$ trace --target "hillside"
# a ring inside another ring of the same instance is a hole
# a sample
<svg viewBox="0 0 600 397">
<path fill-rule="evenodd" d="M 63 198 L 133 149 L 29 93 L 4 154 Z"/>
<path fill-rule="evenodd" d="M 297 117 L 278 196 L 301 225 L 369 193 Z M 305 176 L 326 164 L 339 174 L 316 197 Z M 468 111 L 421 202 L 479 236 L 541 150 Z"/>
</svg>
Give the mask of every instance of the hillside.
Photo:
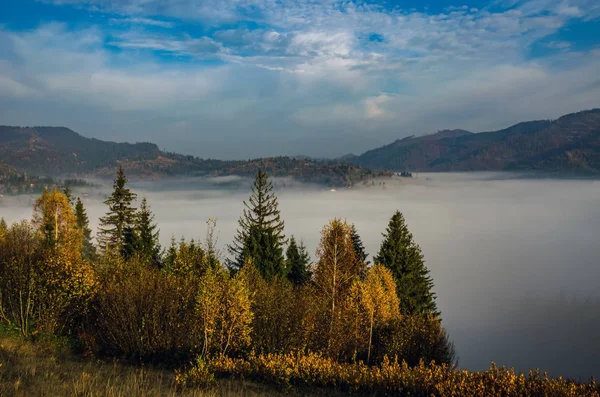
<svg viewBox="0 0 600 397">
<path fill-rule="evenodd" d="M 531 170 L 558 172 L 581 172 L 596 173 L 600 172 L 600 108 L 566 115 L 552 121 L 548 120 L 524 122 L 499 131 L 473 133 L 462 130 L 446 130 L 430 135 L 404 138 L 393 143 L 364 153 L 355 157 L 346 157 L 347 161 L 362 166 L 379 169 L 422 171 Z"/>
<path fill-rule="evenodd" d="M 355 165 L 350 165 L 335 161 L 329 162 L 319 162 L 308 159 L 295 159 L 287 157 L 268 158 L 245 161 L 225 161 L 199 158 L 192 156 L 161 151 L 154 143 L 118 143 L 83 137 L 70 129 L 62 127 L 22 127 L 0 126 L 0 162 L 9 169 L 30 174 L 57 177 L 89 177 L 112 178 L 118 166 L 123 166 L 129 176 L 136 178 L 150 178 L 155 179 L 173 176 L 217 176 L 232 175 L 249 176 L 254 175 L 260 167 L 273 176 L 292 177 L 304 182 L 324 184 L 331 186 L 347 186 L 379 176 L 391 176 L 391 172 L 374 172 Z"/>
</svg>

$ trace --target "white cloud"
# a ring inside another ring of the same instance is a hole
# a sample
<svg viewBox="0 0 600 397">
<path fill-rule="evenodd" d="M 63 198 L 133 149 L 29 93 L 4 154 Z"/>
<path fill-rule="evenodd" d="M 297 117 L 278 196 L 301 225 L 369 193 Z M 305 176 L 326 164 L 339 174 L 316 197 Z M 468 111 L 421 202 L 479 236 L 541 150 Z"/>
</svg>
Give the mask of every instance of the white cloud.
<svg viewBox="0 0 600 397">
<path fill-rule="evenodd" d="M 564 50 L 557 55 L 536 61 L 528 60 L 530 45 L 552 34 L 574 18 L 586 18 L 597 10 L 597 4 L 589 0 L 556 1 L 536 0 L 520 2 L 507 11 L 460 8 L 433 15 L 415 11 L 389 10 L 374 5 L 305 0 L 284 3 L 273 0 L 233 0 L 214 2 L 139 0 L 61 0 L 63 4 L 93 5 L 118 12 L 121 16 L 108 25 L 73 31 L 63 24 L 50 24 L 25 32 L 0 31 L 0 50 L 6 41 L 11 45 L 10 51 L 0 51 L 0 94 L 15 103 L 11 109 L 0 109 L 0 117 L 15 124 L 47 123 L 58 118 L 61 124 L 76 127 L 94 124 L 79 117 L 85 112 L 87 119 L 101 119 L 111 131 L 123 131 L 122 139 L 137 140 L 140 134 L 153 133 L 165 147 L 212 157 L 241 157 L 283 153 L 329 155 L 357 152 L 385 143 L 407 134 L 431 132 L 442 128 L 491 129 L 534 118 L 555 117 L 567 112 L 600 105 L 599 55 L 593 52 L 573 53 L 568 42 L 553 41 L 545 45 Z M 177 18 L 215 25 L 210 37 L 189 34 L 179 29 Z M 259 28 L 238 27 L 225 29 L 221 23 L 247 18 L 258 22 Z M 17 110 L 19 101 L 36 97 L 38 115 L 25 104 Z M 153 55 L 152 51 L 171 54 L 169 63 Z M 321 143 L 326 137 L 340 143 L 333 147 Z M 225 64 L 209 65 L 203 61 L 217 59 Z M 108 111 L 119 113 L 112 125 L 110 117 Z M 195 58 L 193 62 L 180 62 L 179 57 Z M 368 41 L 373 33 L 384 40 Z M 198 149 L 189 144 L 197 141 Z"/>
<path fill-rule="evenodd" d="M 171 28 L 175 25 L 171 22 L 163 21 L 155 19 L 150 18 L 136 17 L 129 17 L 125 18 L 110 18 L 109 23 L 113 24 L 138 25 L 145 25 L 157 27 L 167 28 Z"/>
</svg>

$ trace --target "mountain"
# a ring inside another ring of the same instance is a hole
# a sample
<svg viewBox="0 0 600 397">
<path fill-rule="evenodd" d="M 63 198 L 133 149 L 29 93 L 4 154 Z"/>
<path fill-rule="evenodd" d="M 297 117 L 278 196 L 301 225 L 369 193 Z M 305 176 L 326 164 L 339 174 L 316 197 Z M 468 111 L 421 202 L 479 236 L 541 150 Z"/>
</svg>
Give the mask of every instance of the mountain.
<svg viewBox="0 0 600 397">
<path fill-rule="evenodd" d="M 566 115 L 554 120 L 547 120 L 524 122 L 499 131 L 473 133 L 463 130 L 444 130 L 434 134 L 417 137 L 413 136 L 398 140 L 388 145 L 366 152 L 361 155 L 345 160 L 358 165 L 375 169 L 384 169 L 418 171 L 467 171 L 500 170 L 533 170 L 558 172 L 600 172 L 600 108 Z"/>
<path fill-rule="evenodd" d="M 192 156 L 162 151 L 153 143 L 118 143 L 83 137 L 70 129 L 62 127 L 22 127 L 0 126 L 0 165 L 15 171 L 54 177 L 89 177 L 112 178 L 119 166 L 123 166 L 130 177 L 139 178 L 159 178 L 182 175 L 205 176 L 220 176 L 229 175 L 254 176 L 259 168 L 273 176 L 294 178 L 304 182 L 317 183 L 333 186 L 346 186 L 380 176 L 392 176 L 391 172 L 372 171 L 359 166 L 347 164 L 336 161 L 320 162 L 309 159 L 295 159 L 287 157 L 264 158 L 246 161 L 225 161 L 199 158 Z"/>
</svg>

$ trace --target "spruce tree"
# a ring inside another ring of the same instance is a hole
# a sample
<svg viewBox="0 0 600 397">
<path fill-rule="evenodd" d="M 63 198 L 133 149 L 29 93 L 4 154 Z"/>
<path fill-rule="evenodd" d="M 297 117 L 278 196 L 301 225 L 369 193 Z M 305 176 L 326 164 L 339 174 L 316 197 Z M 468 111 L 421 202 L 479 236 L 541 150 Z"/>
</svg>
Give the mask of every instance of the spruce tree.
<svg viewBox="0 0 600 397">
<path fill-rule="evenodd" d="M 366 268 L 369 264 L 368 260 L 367 262 L 368 253 L 366 253 L 364 245 L 359 234 L 358 233 L 356 228 L 353 223 L 351 226 L 351 237 L 354 249 L 357 259 L 365 265 L 365 271 L 366 273 Z"/>
<path fill-rule="evenodd" d="M 113 192 L 109 198 L 104 202 L 110 208 L 105 217 L 100 218 L 100 224 L 98 236 L 101 243 L 101 247 L 104 251 L 113 250 L 120 253 L 124 247 L 124 235 L 127 227 L 134 227 L 136 219 L 136 209 L 132 206 L 132 202 L 136 199 L 137 195 L 126 187 L 127 180 L 122 167 L 119 167 L 118 173 L 113 185 Z"/>
<path fill-rule="evenodd" d="M 231 270 L 238 271 L 250 258 L 263 277 L 269 279 L 275 275 L 285 277 L 285 265 L 283 255 L 283 246 L 285 239 L 283 232 L 284 223 L 281 219 L 277 198 L 274 193 L 272 184 L 268 179 L 267 174 L 259 170 L 252 187 L 251 195 L 248 201 L 244 201 L 244 209 L 243 214 L 239 221 L 239 227 L 233 244 L 228 246 L 229 253 L 234 257 L 227 262 Z"/>
<path fill-rule="evenodd" d="M 138 253 L 142 259 L 153 265 L 160 266 L 160 253 L 159 232 L 156 223 L 154 223 L 154 216 L 149 207 L 146 198 L 143 198 L 137 216 L 137 221 L 135 230 L 138 241 L 137 247 Z"/>
<path fill-rule="evenodd" d="M 70 188 L 67 184 L 63 190 L 63 194 L 67 197 L 67 199 L 70 205 L 73 205 L 73 201 L 74 201 L 72 194 L 72 190 Z"/>
<path fill-rule="evenodd" d="M 82 247 L 82 257 L 87 260 L 93 260 L 96 255 L 96 248 L 92 242 L 91 231 L 89 227 L 89 219 L 85 209 L 82 202 L 80 198 L 78 198 L 75 207 L 75 214 L 77 222 L 77 228 L 81 229 L 83 234 Z"/>
<path fill-rule="evenodd" d="M 302 285 L 308 282 L 311 278 L 310 263 L 310 257 L 302 240 L 299 246 L 297 243 L 293 235 L 290 238 L 288 247 L 286 252 L 287 270 L 288 271 L 287 278 L 295 285 Z"/>
<path fill-rule="evenodd" d="M 397 289 L 401 313 L 406 315 L 425 314 L 439 315 L 435 300 L 435 295 L 432 290 L 433 282 L 425 265 L 420 246 L 413 241 L 413 235 L 409 232 L 402 213 L 397 210 L 390 220 L 379 252 L 374 261 L 385 266 L 392 272 L 397 285 Z"/>
</svg>

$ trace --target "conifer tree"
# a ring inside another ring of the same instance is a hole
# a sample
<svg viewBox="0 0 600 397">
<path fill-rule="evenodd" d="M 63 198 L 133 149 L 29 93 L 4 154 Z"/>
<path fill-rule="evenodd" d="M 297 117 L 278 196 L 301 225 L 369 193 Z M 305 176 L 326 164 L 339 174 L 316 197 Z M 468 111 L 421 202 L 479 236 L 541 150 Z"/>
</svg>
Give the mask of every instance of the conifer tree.
<svg viewBox="0 0 600 397">
<path fill-rule="evenodd" d="M 64 189 L 63 188 L 63 193 L 66 197 L 70 205 L 73 205 L 74 200 L 72 195 L 72 191 L 69 186 L 70 185 L 66 185 Z"/>
<path fill-rule="evenodd" d="M 82 249 L 82 257 L 87 260 L 91 260 L 95 258 L 96 254 L 96 248 L 92 242 L 91 231 L 89 227 L 89 219 L 86 211 L 80 198 L 78 198 L 75 207 L 75 212 L 77 228 L 81 230 L 83 234 Z"/>
<path fill-rule="evenodd" d="M 351 226 L 351 236 L 352 242 L 356 256 L 359 261 L 365 265 L 365 272 L 368 265 L 370 263 L 367 261 L 368 253 L 366 253 L 364 245 L 359 234 L 358 233 L 356 228 L 353 223 Z"/>
<path fill-rule="evenodd" d="M 98 236 L 101 243 L 101 247 L 104 251 L 113 250 L 117 252 L 122 252 L 124 245 L 124 235 L 127 227 L 133 227 L 136 222 L 136 209 L 132 206 L 132 202 L 136 199 L 137 195 L 126 187 L 127 180 L 122 167 L 119 167 L 118 173 L 113 185 L 113 192 L 109 198 L 104 202 L 110 208 L 105 217 L 100 218 L 100 224 Z"/>
<path fill-rule="evenodd" d="M 167 269 L 168 270 L 172 269 L 177 257 L 178 250 L 178 246 L 176 240 L 174 236 L 172 236 L 171 239 L 171 243 L 169 247 L 164 254 L 163 259 L 164 264 Z"/>
<path fill-rule="evenodd" d="M 397 210 L 390 220 L 381 246 L 375 262 L 386 266 L 392 273 L 396 282 L 401 313 L 406 315 L 425 314 L 439 315 L 435 300 L 435 295 L 432 290 L 433 282 L 425 265 L 420 246 L 413 241 L 413 235 L 409 232 L 402 213 Z"/>
<path fill-rule="evenodd" d="M 244 201 L 244 209 L 243 214 L 239 221 L 239 227 L 233 244 L 228 247 L 229 251 L 233 258 L 228 261 L 228 266 L 235 271 L 239 270 L 250 258 L 263 277 L 269 279 L 275 275 L 285 277 L 285 265 L 283 255 L 283 246 L 285 239 L 283 232 L 284 223 L 281 219 L 277 198 L 274 193 L 272 184 L 268 179 L 267 174 L 259 170 L 252 187 L 251 195 L 248 201 Z"/>
<path fill-rule="evenodd" d="M 287 277 L 294 285 L 302 285 L 307 283 L 311 279 L 310 261 L 310 257 L 302 240 L 299 246 L 297 243 L 293 235 L 290 238 L 288 247 L 286 253 L 287 268 L 288 272 Z"/>
<path fill-rule="evenodd" d="M 155 265 L 160 266 L 160 254 L 159 231 L 156 224 L 154 221 L 154 215 L 151 211 L 148 205 L 146 198 L 143 198 L 137 216 L 137 221 L 135 227 L 136 236 L 139 241 L 137 245 L 138 253 L 143 260 Z"/>
</svg>

